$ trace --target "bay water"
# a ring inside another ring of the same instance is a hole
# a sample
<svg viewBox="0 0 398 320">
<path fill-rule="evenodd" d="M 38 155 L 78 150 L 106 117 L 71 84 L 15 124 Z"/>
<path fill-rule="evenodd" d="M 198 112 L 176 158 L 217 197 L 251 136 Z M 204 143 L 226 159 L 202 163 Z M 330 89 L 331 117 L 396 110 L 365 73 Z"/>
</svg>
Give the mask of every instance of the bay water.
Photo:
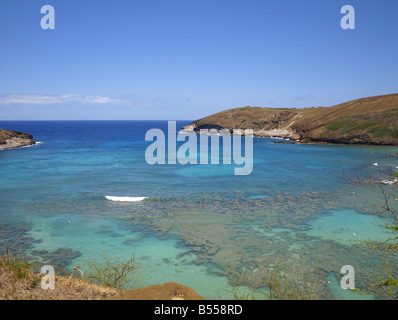
<svg viewBox="0 0 398 320">
<path fill-rule="evenodd" d="M 0 220 L 6 242 L 13 252 L 49 264 L 58 264 L 71 271 L 75 265 L 85 271 L 90 261 L 103 263 L 102 255 L 127 260 L 132 254 L 141 265 L 138 279 L 131 287 L 139 287 L 172 281 L 189 286 L 207 299 L 232 299 L 236 288 L 249 274 L 251 285 L 255 287 L 263 269 L 280 264 L 286 277 L 293 277 L 300 273 L 304 278 L 313 280 L 322 299 L 363 299 L 374 298 L 343 291 L 339 285 L 341 266 L 349 265 L 355 266 L 358 287 L 365 287 L 368 280 L 384 272 L 386 263 L 396 269 L 396 258 L 365 246 L 362 241 L 383 241 L 389 237 L 383 225 L 392 221 L 388 213 L 382 213 L 374 204 L 383 205 L 384 198 L 378 185 L 354 183 L 356 179 L 365 180 L 371 177 L 390 178 L 397 170 L 398 160 L 389 156 L 398 150 L 393 147 L 293 144 L 270 138 L 254 138 L 253 172 L 246 176 L 234 175 L 235 164 L 181 165 L 149 165 L 145 159 L 145 150 L 152 143 L 144 140 L 148 129 L 159 128 L 167 134 L 168 121 L 0 121 L 0 128 L 31 133 L 40 143 L 30 147 L 0 151 Z M 178 130 L 192 121 L 176 121 Z M 385 190 L 394 192 L 394 186 L 384 186 Z M 126 197 L 131 201 L 115 201 Z"/>
</svg>

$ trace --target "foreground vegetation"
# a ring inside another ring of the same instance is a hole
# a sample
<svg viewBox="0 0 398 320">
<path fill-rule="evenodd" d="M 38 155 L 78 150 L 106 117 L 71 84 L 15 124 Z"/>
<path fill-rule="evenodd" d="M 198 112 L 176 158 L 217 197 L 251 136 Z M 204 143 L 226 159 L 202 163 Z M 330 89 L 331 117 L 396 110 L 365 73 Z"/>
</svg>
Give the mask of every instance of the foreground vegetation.
<svg viewBox="0 0 398 320">
<path fill-rule="evenodd" d="M 394 209 L 391 203 L 393 201 L 398 201 L 398 194 L 389 193 L 380 185 L 381 195 L 382 193 L 384 201 L 381 205 L 371 204 L 374 207 L 379 208 L 379 212 L 383 213 L 384 212 L 389 214 L 393 221 L 384 225 L 385 230 L 391 235 L 388 239 L 382 242 L 366 241 L 365 245 L 380 251 L 384 252 L 388 255 L 398 255 L 398 211 Z M 386 271 L 384 275 L 379 275 L 371 285 L 371 288 L 382 294 L 389 297 L 394 300 L 398 300 L 398 269 L 396 265 L 392 266 L 386 263 Z M 396 177 L 397 173 L 393 176 Z"/>
<path fill-rule="evenodd" d="M 4 254 L 0 255 L 0 300 L 99 300 L 119 293 L 133 282 L 136 282 L 135 274 L 139 271 L 140 265 L 135 259 L 133 255 L 126 261 L 119 258 L 112 258 L 102 255 L 103 263 L 96 263 L 89 261 L 84 272 L 78 267 L 74 267 L 71 272 L 55 267 L 54 288 L 45 290 L 41 287 L 44 280 L 44 275 L 40 273 L 40 268 L 43 263 L 33 262 L 25 258 L 15 256 L 11 253 L 3 236 L 4 230 L 0 224 Z"/>
<path fill-rule="evenodd" d="M 96 284 L 84 279 L 78 279 L 72 274 L 67 274 L 63 276 L 55 276 L 56 290 L 42 290 L 41 285 L 42 276 L 36 269 L 36 264 L 30 262 L 21 258 L 16 258 L 9 255 L 4 255 L 0 257 L 0 299 L 5 300 L 99 300 L 114 295 L 121 290 Z"/>
</svg>

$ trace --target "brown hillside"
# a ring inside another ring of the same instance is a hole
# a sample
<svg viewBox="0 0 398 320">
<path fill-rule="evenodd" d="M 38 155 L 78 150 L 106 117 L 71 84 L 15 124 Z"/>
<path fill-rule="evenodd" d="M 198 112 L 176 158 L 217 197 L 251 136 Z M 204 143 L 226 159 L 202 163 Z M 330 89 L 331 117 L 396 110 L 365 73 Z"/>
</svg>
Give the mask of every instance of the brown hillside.
<svg viewBox="0 0 398 320">
<path fill-rule="evenodd" d="M 286 109 L 251 107 L 237 108 L 224 111 L 195 121 L 184 129 L 192 129 L 197 132 L 202 129 L 253 129 L 256 136 L 288 138 L 302 142 L 313 142 L 355 144 L 365 144 L 398 145 L 398 93 L 355 100 L 330 107 L 323 107 L 296 109 Z"/>
</svg>

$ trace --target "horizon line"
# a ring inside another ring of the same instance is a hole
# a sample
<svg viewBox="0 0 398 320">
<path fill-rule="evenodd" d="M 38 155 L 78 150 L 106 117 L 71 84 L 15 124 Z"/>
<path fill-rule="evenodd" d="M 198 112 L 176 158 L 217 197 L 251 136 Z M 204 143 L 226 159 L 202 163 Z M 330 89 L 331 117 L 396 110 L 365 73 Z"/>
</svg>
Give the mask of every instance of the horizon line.
<svg viewBox="0 0 398 320">
<path fill-rule="evenodd" d="M 28 120 L 24 119 L 26 120 L 0 120 L 0 122 L 15 121 L 194 121 L 196 120 L 188 119 L 140 119 L 51 119 L 33 120 Z"/>
</svg>

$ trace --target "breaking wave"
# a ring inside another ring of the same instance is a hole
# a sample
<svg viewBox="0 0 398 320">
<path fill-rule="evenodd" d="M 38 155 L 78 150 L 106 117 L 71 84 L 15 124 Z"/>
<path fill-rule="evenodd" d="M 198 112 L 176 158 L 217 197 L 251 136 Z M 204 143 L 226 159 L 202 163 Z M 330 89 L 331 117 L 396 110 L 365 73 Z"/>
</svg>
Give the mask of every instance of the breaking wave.
<svg viewBox="0 0 398 320">
<path fill-rule="evenodd" d="M 124 197 L 110 196 L 106 196 L 104 197 L 108 200 L 119 202 L 134 202 L 141 201 L 147 198 L 148 197 Z"/>
</svg>

